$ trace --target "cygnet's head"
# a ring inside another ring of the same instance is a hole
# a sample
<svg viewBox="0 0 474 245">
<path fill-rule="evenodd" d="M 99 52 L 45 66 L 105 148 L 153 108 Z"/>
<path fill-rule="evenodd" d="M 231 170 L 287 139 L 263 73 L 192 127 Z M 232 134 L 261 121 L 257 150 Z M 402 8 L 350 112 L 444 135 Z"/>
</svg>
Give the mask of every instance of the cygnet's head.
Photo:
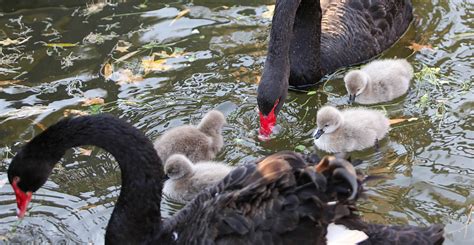
<svg viewBox="0 0 474 245">
<path fill-rule="evenodd" d="M 165 163 L 164 168 L 165 173 L 169 178 L 174 180 L 182 178 L 188 176 L 193 173 L 193 163 L 185 156 L 181 154 L 174 154 L 168 158 Z"/>
<path fill-rule="evenodd" d="M 199 124 L 198 127 L 199 130 L 209 135 L 218 134 L 220 134 L 224 125 L 226 124 L 226 120 L 224 115 L 219 111 L 215 110 L 211 110 L 205 115 Z"/>
<path fill-rule="evenodd" d="M 349 102 L 350 104 L 354 102 L 356 97 L 357 96 L 363 92 L 366 87 L 367 84 L 369 79 L 368 75 L 366 73 L 359 70 L 354 70 L 347 73 L 344 78 L 345 85 L 349 95 Z"/>
<path fill-rule="evenodd" d="M 332 106 L 323 106 L 317 113 L 317 128 L 313 135 L 314 138 L 317 139 L 322 135 L 325 133 L 331 133 L 341 126 L 343 122 L 343 118 L 341 112 L 336 108 Z"/>
</svg>

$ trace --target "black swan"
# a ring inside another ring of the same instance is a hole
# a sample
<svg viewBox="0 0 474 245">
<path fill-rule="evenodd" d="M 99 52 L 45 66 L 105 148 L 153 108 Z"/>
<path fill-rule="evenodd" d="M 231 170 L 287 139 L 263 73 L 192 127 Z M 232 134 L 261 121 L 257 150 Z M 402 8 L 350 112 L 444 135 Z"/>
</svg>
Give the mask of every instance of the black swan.
<svg viewBox="0 0 474 245">
<path fill-rule="evenodd" d="M 316 84 L 326 74 L 332 73 L 339 68 L 363 62 L 375 56 L 391 46 L 405 32 L 413 17 L 411 1 L 407 0 L 322 0 L 277 0 L 274 12 L 267 55 L 261 81 L 258 87 L 258 94 L 257 98 L 260 115 L 260 139 L 268 139 L 276 122 L 276 117 L 285 102 L 289 85 L 297 87 L 305 87 Z M 325 11 L 321 11 L 321 3 Z"/>
<path fill-rule="evenodd" d="M 172 218 L 161 221 L 160 210 L 161 189 L 164 175 L 161 161 L 155 151 L 151 142 L 137 129 L 125 122 L 109 115 L 98 115 L 63 119 L 34 138 L 21 149 L 12 160 L 8 170 L 8 177 L 16 195 L 20 218 L 24 215 L 30 198 L 46 181 L 56 163 L 70 147 L 82 145 L 95 145 L 109 151 L 117 160 L 121 169 L 122 185 L 120 194 L 107 227 L 105 238 L 107 244 L 305 244 L 326 244 L 327 226 L 337 218 L 352 228 L 361 227 L 369 237 L 366 241 L 370 242 L 372 236 L 382 242 L 409 241 L 405 244 L 434 244 L 443 240 L 443 227 L 436 225 L 426 228 L 404 226 L 401 232 L 399 227 L 366 224 L 356 215 L 355 202 L 363 190 L 361 177 L 356 175 L 350 162 L 335 158 L 324 158 L 317 166 L 309 166 L 297 153 L 283 152 L 272 155 L 257 163 L 238 167 L 215 186 L 204 191 Z"/>
</svg>

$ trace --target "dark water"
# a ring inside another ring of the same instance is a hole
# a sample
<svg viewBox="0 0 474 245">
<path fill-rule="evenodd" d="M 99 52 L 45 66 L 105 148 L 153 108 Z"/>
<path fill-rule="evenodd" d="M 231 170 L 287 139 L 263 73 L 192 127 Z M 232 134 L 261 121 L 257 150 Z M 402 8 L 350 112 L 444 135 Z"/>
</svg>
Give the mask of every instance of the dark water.
<svg viewBox="0 0 474 245">
<path fill-rule="evenodd" d="M 327 83 L 310 94 L 291 92 L 279 119 L 280 131 L 272 141 L 263 143 L 257 140 L 256 83 L 263 67 L 270 22 L 265 13 L 273 1 L 164 1 L 157 3 L 124 0 L 102 5 L 85 5 L 86 1 L 69 1 L 68 5 L 60 5 L 62 1 L 0 1 L 0 64 L 0 180 L 4 180 L 11 157 L 21 145 L 72 110 L 90 113 L 101 111 L 108 112 L 130 121 L 153 139 L 169 128 L 188 123 L 195 123 L 210 109 L 217 108 L 226 114 L 229 122 L 224 131 L 226 146 L 217 158 L 233 165 L 250 161 L 260 156 L 284 149 L 308 150 L 312 145 L 311 138 L 317 108 L 326 103 L 343 105 L 346 101 L 341 72 L 330 77 Z M 419 74 L 407 96 L 388 105 L 374 107 L 385 110 L 391 118 L 418 118 L 394 126 L 388 138 L 382 142 L 380 152 L 370 150 L 354 154 L 366 161 L 360 168 L 367 173 L 388 175 L 387 180 L 369 186 L 369 199 L 361 204 L 364 219 L 380 223 L 423 225 L 441 223 L 446 225 L 447 244 L 474 244 L 473 208 L 474 164 L 473 76 L 474 4 L 466 0 L 460 1 L 414 0 L 416 19 L 407 34 L 393 47 L 385 53 L 384 57 L 407 57 Z M 0 241 L 7 242 L 23 241 L 85 243 L 103 243 L 104 229 L 119 191 L 120 173 L 111 155 L 99 149 L 87 147 L 93 151 L 89 157 L 78 149 L 70 151 L 55 169 L 49 181 L 34 196 L 30 213 L 21 223 L 15 216 L 15 199 L 9 183 L 0 188 Z M 412 42 L 432 46 L 415 53 L 406 47 Z M 165 216 L 171 215 L 177 206 L 165 200 L 162 209 Z M 95 97 L 104 98 L 105 105 L 83 106 L 84 102 Z M 113 64 L 113 74 L 102 68 L 105 64 Z M 127 50 L 117 51 L 116 47 L 130 46 Z M 148 62 L 154 54 L 155 62 Z"/>
</svg>

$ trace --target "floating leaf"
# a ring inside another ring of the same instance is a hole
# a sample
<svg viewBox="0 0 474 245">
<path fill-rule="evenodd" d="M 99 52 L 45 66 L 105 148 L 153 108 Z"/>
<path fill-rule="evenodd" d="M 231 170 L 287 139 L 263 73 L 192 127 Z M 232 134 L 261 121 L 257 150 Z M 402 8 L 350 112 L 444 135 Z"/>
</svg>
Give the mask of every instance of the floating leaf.
<svg viewBox="0 0 474 245">
<path fill-rule="evenodd" d="M 408 120 L 404 118 L 398 118 L 396 119 L 390 119 L 389 122 L 390 125 L 397 124 Z"/>
<path fill-rule="evenodd" d="M 260 73 L 258 71 L 252 70 L 249 69 L 243 66 L 241 66 L 235 71 L 229 74 L 235 78 L 237 78 L 244 82 L 251 83 L 259 83 L 261 79 Z"/>
<path fill-rule="evenodd" d="M 103 75 L 106 80 L 109 80 L 111 77 L 113 73 L 113 68 L 112 64 L 108 63 L 106 63 L 103 68 Z"/>
<path fill-rule="evenodd" d="M 261 76 L 260 75 L 256 75 L 254 79 L 256 84 L 259 84 L 261 79 Z"/>
<path fill-rule="evenodd" d="M 99 97 L 95 97 L 97 98 L 91 98 L 87 99 L 84 101 L 83 102 L 82 106 L 84 106 L 99 105 L 104 104 L 104 99 Z"/>
<path fill-rule="evenodd" d="M 408 46 L 408 48 L 416 52 L 418 52 L 424 49 L 426 49 L 433 50 L 432 46 L 430 44 L 422 45 L 424 44 L 419 44 L 415 42 L 412 42 L 410 46 Z"/>
<path fill-rule="evenodd" d="M 94 105 L 90 105 L 88 109 L 90 114 L 94 115 L 102 113 L 103 106 L 101 105 L 103 104 L 96 104 Z"/>
<path fill-rule="evenodd" d="M 153 60 L 153 57 L 148 59 L 146 58 L 145 57 L 142 61 L 142 66 L 144 70 L 145 73 L 147 73 L 151 71 L 165 71 L 170 69 L 172 67 L 170 66 L 165 64 L 167 60 L 163 59 L 157 60 Z"/>
<path fill-rule="evenodd" d="M 4 40 L 0 41 L 0 45 L 5 46 L 13 45 L 17 45 L 22 44 L 29 40 L 32 37 L 30 36 L 26 38 L 20 38 L 13 40 L 9 38 L 8 38 Z"/>
<path fill-rule="evenodd" d="M 318 92 L 314 91 L 310 91 L 306 94 L 309 95 L 314 95 Z"/>
<path fill-rule="evenodd" d="M 94 3 L 88 4 L 86 5 L 86 9 L 84 11 L 84 15 L 86 16 L 90 15 L 95 14 L 103 10 L 103 9 L 106 5 L 106 3 L 102 2 L 98 2 L 100 3 Z"/>
<path fill-rule="evenodd" d="M 48 128 L 44 125 L 40 123 L 35 123 L 35 127 L 36 126 L 43 131 L 47 129 Z"/>
<path fill-rule="evenodd" d="M 0 86 L 9 85 L 15 84 L 23 81 L 21 80 L 3 80 L 5 81 L 0 81 Z"/>
<path fill-rule="evenodd" d="M 92 149 L 87 149 L 79 147 L 78 148 L 78 149 L 81 155 L 88 156 L 90 156 L 92 152 Z"/>
<path fill-rule="evenodd" d="M 190 9 L 185 9 L 181 11 L 180 11 L 170 24 L 169 24 L 170 26 L 174 24 L 178 19 L 182 18 L 182 17 L 190 12 Z"/>
<path fill-rule="evenodd" d="M 116 60 L 114 61 L 117 62 L 121 62 L 126 60 L 138 53 L 138 49 L 137 51 L 131 52 L 127 54 L 123 55 L 123 56 Z"/>
<path fill-rule="evenodd" d="M 298 145 L 295 147 L 295 151 L 298 151 L 303 152 L 306 148 L 306 146 L 302 145 Z"/>
<path fill-rule="evenodd" d="M 275 5 L 267 5 L 266 8 L 267 6 L 267 11 L 263 13 L 262 12 L 262 17 L 268 19 L 272 19 L 274 13 Z"/>
<path fill-rule="evenodd" d="M 118 82 L 120 84 L 131 83 L 143 81 L 143 77 L 140 75 L 136 75 L 129 69 L 121 69 L 116 72 L 114 72 L 112 77 L 114 81 Z"/>
<path fill-rule="evenodd" d="M 99 205 L 92 204 L 79 208 L 79 210 L 89 210 L 98 206 Z"/>
<path fill-rule="evenodd" d="M 49 47 L 59 47 L 63 48 L 74 47 L 78 45 L 77 43 L 47 43 L 45 44 L 44 45 L 44 46 Z"/>
<path fill-rule="evenodd" d="M 119 52 L 125 53 L 123 52 L 128 52 L 128 49 L 132 46 L 131 43 L 124 41 L 119 41 L 116 46 L 115 49 L 116 50 Z"/>
<path fill-rule="evenodd" d="M 64 109 L 63 116 L 65 117 L 69 117 L 71 115 L 76 115 L 81 116 L 88 115 L 88 113 L 84 111 L 73 109 L 66 109 L 65 111 Z"/>
</svg>

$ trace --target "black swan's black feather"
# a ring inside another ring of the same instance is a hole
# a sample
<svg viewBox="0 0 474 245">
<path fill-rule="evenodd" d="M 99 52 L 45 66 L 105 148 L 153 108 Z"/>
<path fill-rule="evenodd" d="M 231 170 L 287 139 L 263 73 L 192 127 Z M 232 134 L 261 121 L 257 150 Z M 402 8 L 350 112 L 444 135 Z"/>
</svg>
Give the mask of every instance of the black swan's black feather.
<svg viewBox="0 0 474 245">
<path fill-rule="evenodd" d="M 258 89 L 258 104 L 260 111 L 267 116 L 273 108 L 277 100 L 280 99 L 275 111 L 276 115 L 281 108 L 286 98 L 289 85 L 304 88 L 318 83 L 323 76 L 334 72 L 339 68 L 364 62 L 372 58 L 391 46 L 398 40 L 407 29 L 413 18 L 412 5 L 410 0 L 284 0 L 277 0 L 273 17 L 267 56 L 261 80 Z"/>
<path fill-rule="evenodd" d="M 292 152 L 281 152 L 270 156 L 255 164 L 249 164 L 238 167 L 215 186 L 202 192 L 172 218 L 161 221 L 160 206 L 162 182 L 164 176 L 161 162 L 151 143 L 141 132 L 122 120 L 106 115 L 96 115 L 62 120 L 34 138 L 13 158 L 8 170 L 8 175 L 10 182 L 17 177 L 21 178 L 17 185 L 23 191 L 36 191 L 45 183 L 55 164 L 70 147 L 82 145 L 96 145 L 112 153 L 118 162 L 122 172 L 122 188 L 107 228 L 105 240 L 110 244 L 325 244 L 328 223 L 340 220 L 350 220 L 352 225 L 359 226 L 377 239 L 387 232 L 386 226 L 365 224 L 355 213 L 355 200 L 347 201 L 349 185 L 332 175 L 332 169 L 321 174 L 315 171 L 315 166 L 308 166 L 299 154 Z M 442 228 L 433 225 L 432 228 L 421 228 L 405 227 L 403 231 L 389 234 L 402 241 L 419 233 L 432 239 L 442 239 Z M 363 179 L 359 179 L 359 191 L 363 194 Z M 337 201 L 338 205 L 332 205 L 327 202 Z M 396 227 L 389 231 L 396 231 Z"/>
</svg>

